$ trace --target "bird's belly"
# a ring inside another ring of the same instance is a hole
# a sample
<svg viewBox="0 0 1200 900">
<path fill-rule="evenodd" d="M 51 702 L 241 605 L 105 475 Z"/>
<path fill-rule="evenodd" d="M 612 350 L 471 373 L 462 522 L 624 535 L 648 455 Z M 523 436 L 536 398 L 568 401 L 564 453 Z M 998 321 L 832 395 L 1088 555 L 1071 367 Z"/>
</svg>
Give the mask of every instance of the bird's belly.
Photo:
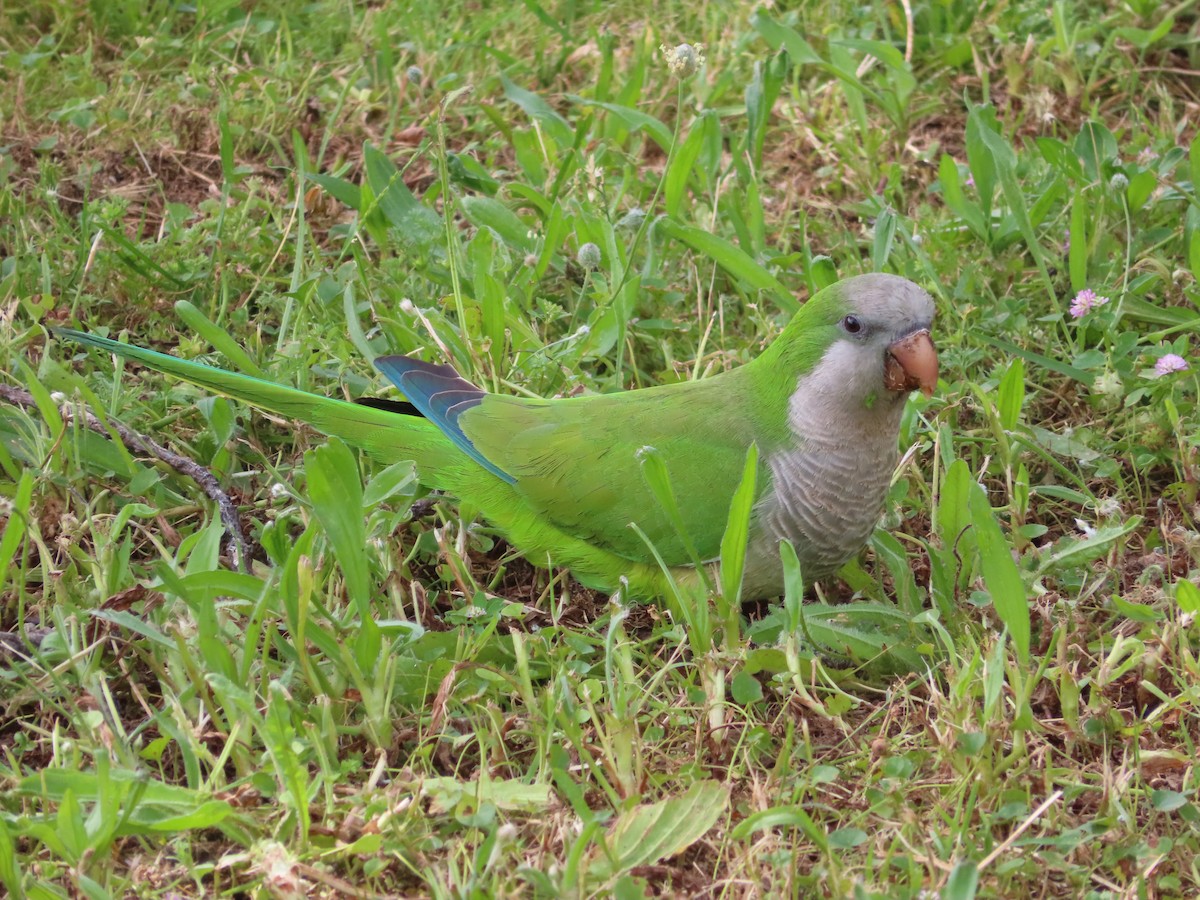
<svg viewBox="0 0 1200 900">
<path fill-rule="evenodd" d="M 778 543 L 787 538 L 794 546 L 807 584 L 834 573 L 864 546 L 880 518 L 897 457 L 895 439 L 884 441 L 871 441 L 852 446 L 832 444 L 778 452 L 767 459 L 772 485 L 756 505 L 748 546 L 743 591 L 745 600 L 782 594 L 783 582 Z"/>
</svg>

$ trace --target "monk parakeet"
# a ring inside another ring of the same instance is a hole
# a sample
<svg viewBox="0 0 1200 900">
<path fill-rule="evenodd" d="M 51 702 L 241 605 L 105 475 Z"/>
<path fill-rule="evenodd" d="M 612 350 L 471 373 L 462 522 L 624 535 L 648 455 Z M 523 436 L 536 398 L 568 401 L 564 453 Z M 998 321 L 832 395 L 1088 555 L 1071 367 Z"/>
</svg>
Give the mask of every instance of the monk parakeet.
<svg viewBox="0 0 1200 900">
<path fill-rule="evenodd" d="M 703 562 L 715 561 L 749 447 L 756 441 L 760 462 L 743 581 L 743 600 L 779 595 L 783 588 L 778 542 L 791 540 L 808 581 L 832 574 L 864 546 L 880 516 L 898 453 L 898 427 L 907 394 L 915 388 L 931 394 L 938 377 L 937 355 L 929 333 L 935 305 L 924 289 L 901 277 L 874 273 L 844 280 L 814 294 L 761 356 L 741 367 L 706 379 L 611 394 L 542 400 L 485 393 L 448 367 L 401 356 L 378 357 L 374 363 L 403 394 L 407 402 L 348 403 L 76 331 L 59 330 L 57 335 L 119 355 L 213 391 L 313 426 L 389 463 L 412 460 L 422 483 L 468 501 L 533 563 L 567 566 L 583 584 L 612 592 L 624 582 L 631 595 L 651 598 L 666 593 L 666 582 L 646 538 L 679 581 L 695 583 L 697 575 L 685 543 L 647 486 L 638 451 L 653 446 L 664 461 L 688 537 Z"/>
</svg>

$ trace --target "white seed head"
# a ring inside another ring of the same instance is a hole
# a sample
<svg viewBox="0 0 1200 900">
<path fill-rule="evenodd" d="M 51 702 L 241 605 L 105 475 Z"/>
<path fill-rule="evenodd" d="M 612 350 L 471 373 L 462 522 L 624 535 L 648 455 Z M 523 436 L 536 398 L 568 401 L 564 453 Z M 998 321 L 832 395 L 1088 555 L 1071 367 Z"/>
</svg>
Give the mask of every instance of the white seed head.
<svg viewBox="0 0 1200 900">
<path fill-rule="evenodd" d="M 616 228 L 623 229 L 635 230 L 641 227 L 646 217 L 646 213 L 641 209 L 636 207 L 627 212 L 616 224 Z"/>
<path fill-rule="evenodd" d="M 580 246 L 576 258 L 577 263 L 585 270 L 590 271 L 597 269 L 601 263 L 602 259 L 600 248 L 594 242 L 587 242 Z"/>
<path fill-rule="evenodd" d="M 694 45 L 683 43 L 673 48 L 669 48 L 664 45 L 660 45 L 660 50 L 663 54 L 669 70 L 674 75 L 683 78 L 693 76 L 706 61 L 703 52 L 703 45 L 699 44 Z"/>
<path fill-rule="evenodd" d="M 1123 393 L 1123 384 L 1121 378 L 1116 372 L 1109 370 L 1104 373 L 1097 378 L 1094 383 L 1095 392 L 1112 397 L 1120 397 Z"/>
</svg>

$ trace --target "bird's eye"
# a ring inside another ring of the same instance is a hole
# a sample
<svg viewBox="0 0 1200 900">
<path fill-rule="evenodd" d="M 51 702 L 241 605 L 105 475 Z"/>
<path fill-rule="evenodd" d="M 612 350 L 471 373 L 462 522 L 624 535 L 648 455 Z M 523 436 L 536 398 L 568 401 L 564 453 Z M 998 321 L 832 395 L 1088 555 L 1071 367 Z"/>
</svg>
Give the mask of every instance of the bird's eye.
<svg viewBox="0 0 1200 900">
<path fill-rule="evenodd" d="M 848 315 L 841 322 L 841 326 L 848 334 L 855 335 L 863 332 L 863 324 L 856 316 Z"/>
</svg>

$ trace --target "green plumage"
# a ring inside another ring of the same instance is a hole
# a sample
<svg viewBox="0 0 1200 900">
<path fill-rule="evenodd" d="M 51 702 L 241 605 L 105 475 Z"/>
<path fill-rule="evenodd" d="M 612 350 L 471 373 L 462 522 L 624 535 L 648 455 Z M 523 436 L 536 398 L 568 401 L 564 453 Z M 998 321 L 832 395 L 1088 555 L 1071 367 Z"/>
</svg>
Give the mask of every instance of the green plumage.
<svg viewBox="0 0 1200 900">
<path fill-rule="evenodd" d="M 751 441 L 767 459 L 795 448 L 798 440 L 787 411 L 798 386 L 839 337 L 838 324 L 847 313 L 847 281 L 818 293 L 799 311 L 778 340 L 756 360 L 739 369 L 701 381 L 615 394 L 541 401 L 482 393 L 471 387 L 445 395 L 470 400 L 455 407 L 446 402 L 429 419 L 324 397 L 80 332 L 61 329 L 58 336 L 116 354 L 223 395 L 302 422 L 359 447 L 385 463 L 412 459 L 423 482 L 469 501 L 535 563 L 568 566 L 585 585 L 612 590 L 625 578 L 632 593 L 646 597 L 662 593 L 666 584 L 649 548 L 629 523 L 637 523 L 678 579 L 694 579 L 686 549 L 646 485 L 637 451 L 652 445 L 665 461 L 689 536 L 703 560 L 716 560 L 730 505 Z M 392 377 L 396 362 L 412 364 L 414 376 L 441 385 L 447 370 L 394 357 L 379 364 Z M 774 491 L 769 464 L 758 477 L 760 500 Z M 437 406 L 437 387 L 424 399 Z"/>
</svg>

